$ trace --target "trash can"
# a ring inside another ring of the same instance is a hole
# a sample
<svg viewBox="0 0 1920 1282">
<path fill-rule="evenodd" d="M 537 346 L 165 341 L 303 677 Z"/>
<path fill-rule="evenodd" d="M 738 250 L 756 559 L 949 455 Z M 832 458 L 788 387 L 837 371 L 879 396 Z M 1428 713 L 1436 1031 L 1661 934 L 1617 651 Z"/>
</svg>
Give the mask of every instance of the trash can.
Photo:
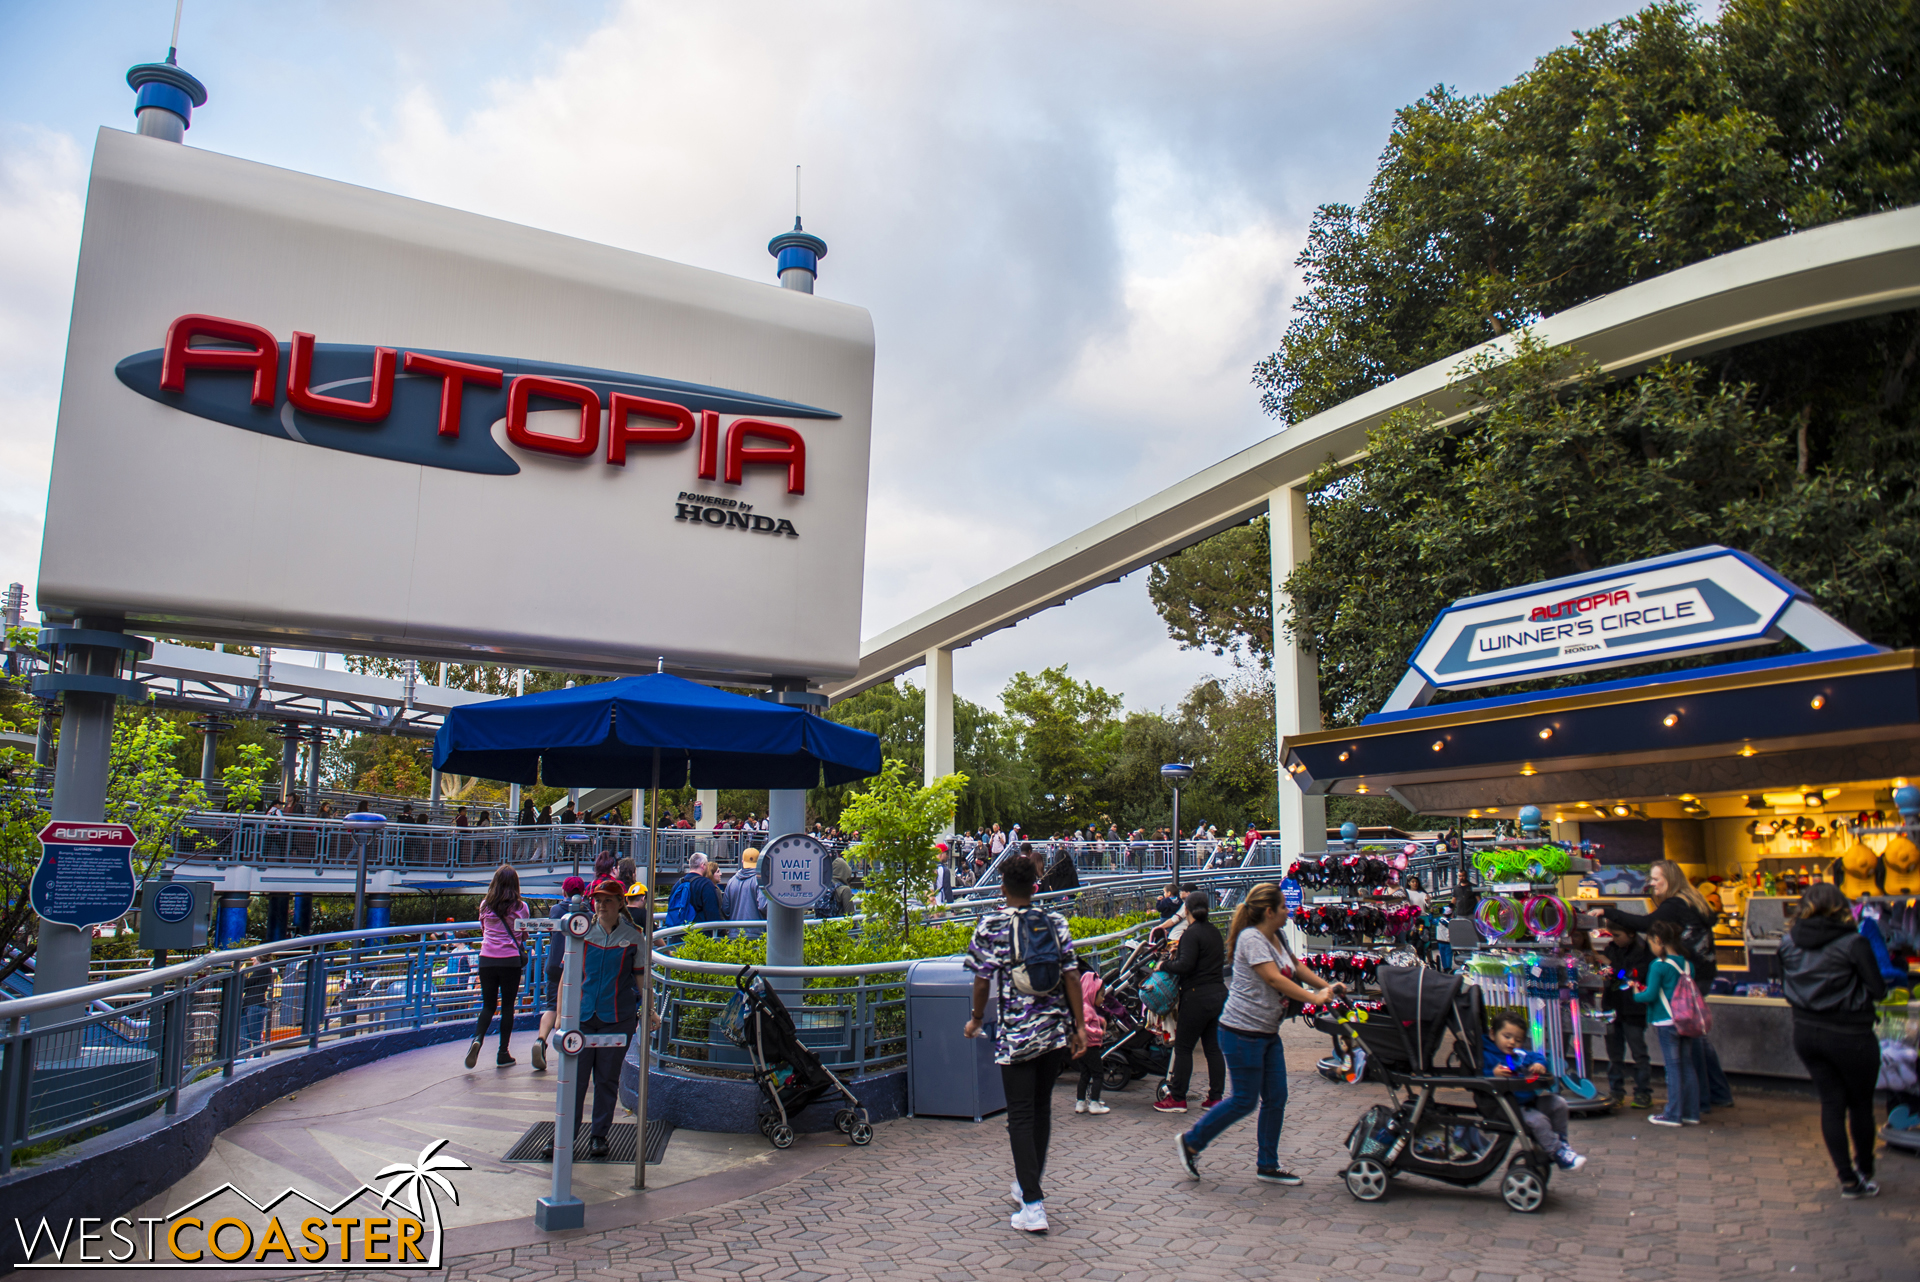
<svg viewBox="0 0 1920 1282">
<path fill-rule="evenodd" d="M 908 1116 L 965 1117 L 977 1121 L 1006 1108 L 999 1068 L 993 1061 L 993 1041 L 990 1028 L 980 1037 L 968 1040 L 962 1031 L 971 1014 L 973 976 L 958 959 L 929 959 L 916 962 L 907 971 L 906 988 L 908 1055 Z"/>
</svg>

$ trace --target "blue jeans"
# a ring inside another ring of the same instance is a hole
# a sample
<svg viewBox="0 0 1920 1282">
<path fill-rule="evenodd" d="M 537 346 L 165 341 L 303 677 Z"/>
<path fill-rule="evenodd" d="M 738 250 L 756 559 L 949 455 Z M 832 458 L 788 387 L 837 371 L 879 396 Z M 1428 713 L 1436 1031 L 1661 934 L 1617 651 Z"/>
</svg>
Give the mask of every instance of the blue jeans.
<svg viewBox="0 0 1920 1282">
<path fill-rule="evenodd" d="M 1655 1026 L 1665 1067 L 1667 1098 L 1659 1117 L 1677 1121 L 1699 1121 L 1701 1103 L 1701 1080 L 1695 1068 L 1695 1039 L 1678 1036 L 1672 1024 Z"/>
<path fill-rule="evenodd" d="M 1287 1097 L 1287 1079 L 1283 1048 L 1277 1035 L 1261 1037 L 1238 1033 L 1223 1024 L 1218 1027 L 1218 1039 L 1228 1070 L 1230 1089 L 1228 1097 L 1203 1115 L 1185 1137 L 1188 1145 L 1197 1152 L 1202 1151 L 1228 1127 L 1258 1110 L 1257 1133 L 1257 1168 L 1270 1170 L 1279 1168 L 1278 1141 L 1282 1128 Z"/>
<path fill-rule="evenodd" d="M 1708 1036 L 1690 1039 L 1694 1052 L 1694 1065 L 1699 1087 L 1703 1115 L 1715 1108 L 1731 1107 L 1734 1102 L 1729 1082 Z"/>
</svg>

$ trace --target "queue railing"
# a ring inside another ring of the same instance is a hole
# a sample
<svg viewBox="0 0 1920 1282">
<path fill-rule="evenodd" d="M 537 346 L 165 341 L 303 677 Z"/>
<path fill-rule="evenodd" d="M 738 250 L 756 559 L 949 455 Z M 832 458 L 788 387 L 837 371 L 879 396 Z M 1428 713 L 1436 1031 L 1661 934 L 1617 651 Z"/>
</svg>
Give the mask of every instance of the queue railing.
<svg viewBox="0 0 1920 1282">
<path fill-rule="evenodd" d="M 340 932 L 211 953 L 173 966 L 122 976 L 78 990 L 0 1001 L 0 1175 L 12 1169 L 15 1152 L 110 1128 L 158 1111 L 173 1114 L 183 1088 L 214 1073 L 226 1076 L 250 1060 L 386 1031 L 477 1019 L 478 922 Z M 543 975 L 547 935 L 532 935 L 528 977 Z M 527 983 L 516 1004 L 517 1016 L 535 1018 L 534 983 Z"/>
</svg>

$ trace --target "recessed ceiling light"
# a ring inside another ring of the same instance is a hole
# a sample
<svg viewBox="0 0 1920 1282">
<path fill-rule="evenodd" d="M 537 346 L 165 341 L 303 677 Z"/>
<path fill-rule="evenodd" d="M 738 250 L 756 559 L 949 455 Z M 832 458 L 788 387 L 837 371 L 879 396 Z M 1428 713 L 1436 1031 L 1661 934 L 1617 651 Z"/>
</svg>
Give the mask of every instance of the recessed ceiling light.
<svg viewBox="0 0 1920 1282">
<path fill-rule="evenodd" d="M 1538 773 L 1536 769 L 1529 763 L 1522 766 L 1520 773 L 1521 775 L 1530 777 Z"/>
<path fill-rule="evenodd" d="M 1624 817 L 1630 813 L 1630 807 L 1623 803 L 1617 803 L 1612 808 L 1613 815 Z"/>
<path fill-rule="evenodd" d="M 1737 750 L 1737 755 L 1744 757 L 1750 757 L 1756 754 L 1757 750 L 1750 744 L 1746 744 Z"/>
<path fill-rule="evenodd" d="M 1671 728 L 1677 725 L 1680 718 L 1678 713 L 1670 713 L 1663 718 L 1662 723 L 1666 728 Z"/>
<path fill-rule="evenodd" d="M 1363 794 L 1367 794 L 1369 790 L 1366 784 L 1360 784 L 1357 789 L 1358 793 Z"/>
<path fill-rule="evenodd" d="M 1814 710 L 1818 710 L 1824 707 L 1825 700 L 1823 695 L 1815 695 L 1810 702 L 1810 707 Z"/>
<path fill-rule="evenodd" d="M 1543 740 L 1550 739 L 1554 733 L 1553 727 L 1547 727 L 1541 729 L 1538 733 L 1538 737 Z"/>
<path fill-rule="evenodd" d="M 1341 762 L 1345 762 L 1350 758 L 1350 753 L 1344 751 L 1338 755 L 1338 760 Z"/>
</svg>

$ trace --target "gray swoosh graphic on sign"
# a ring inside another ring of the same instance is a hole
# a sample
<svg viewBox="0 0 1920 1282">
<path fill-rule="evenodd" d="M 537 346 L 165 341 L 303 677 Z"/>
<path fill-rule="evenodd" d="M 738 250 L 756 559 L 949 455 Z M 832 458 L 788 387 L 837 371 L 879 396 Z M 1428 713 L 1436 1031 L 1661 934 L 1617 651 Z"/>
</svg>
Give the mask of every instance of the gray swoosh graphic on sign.
<svg viewBox="0 0 1920 1282">
<path fill-rule="evenodd" d="M 1714 581 L 1703 579 L 1686 583 L 1640 592 L 1642 599 L 1693 589 L 1698 591 L 1711 612 L 1711 619 L 1701 623 L 1679 625 L 1673 628 L 1629 638 L 1610 638 L 1604 643 L 1609 649 L 1622 645 L 1638 645 L 1756 623 L 1760 617 L 1758 613 L 1740 601 Z"/>
<path fill-rule="evenodd" d="M 310 443 L 299 431 L 294 421 L 295 415 L 294 406 L 290 403 L 283 403 L 280 415 L 280 420 L 288 436 L 295 441 L 305 444 Z M 313 393 L 327 393 L 339 388 L 360 384 L 371 384 L 373 378 L 369 375 L 321 384 L 310 389 Z"/>
</svg>

